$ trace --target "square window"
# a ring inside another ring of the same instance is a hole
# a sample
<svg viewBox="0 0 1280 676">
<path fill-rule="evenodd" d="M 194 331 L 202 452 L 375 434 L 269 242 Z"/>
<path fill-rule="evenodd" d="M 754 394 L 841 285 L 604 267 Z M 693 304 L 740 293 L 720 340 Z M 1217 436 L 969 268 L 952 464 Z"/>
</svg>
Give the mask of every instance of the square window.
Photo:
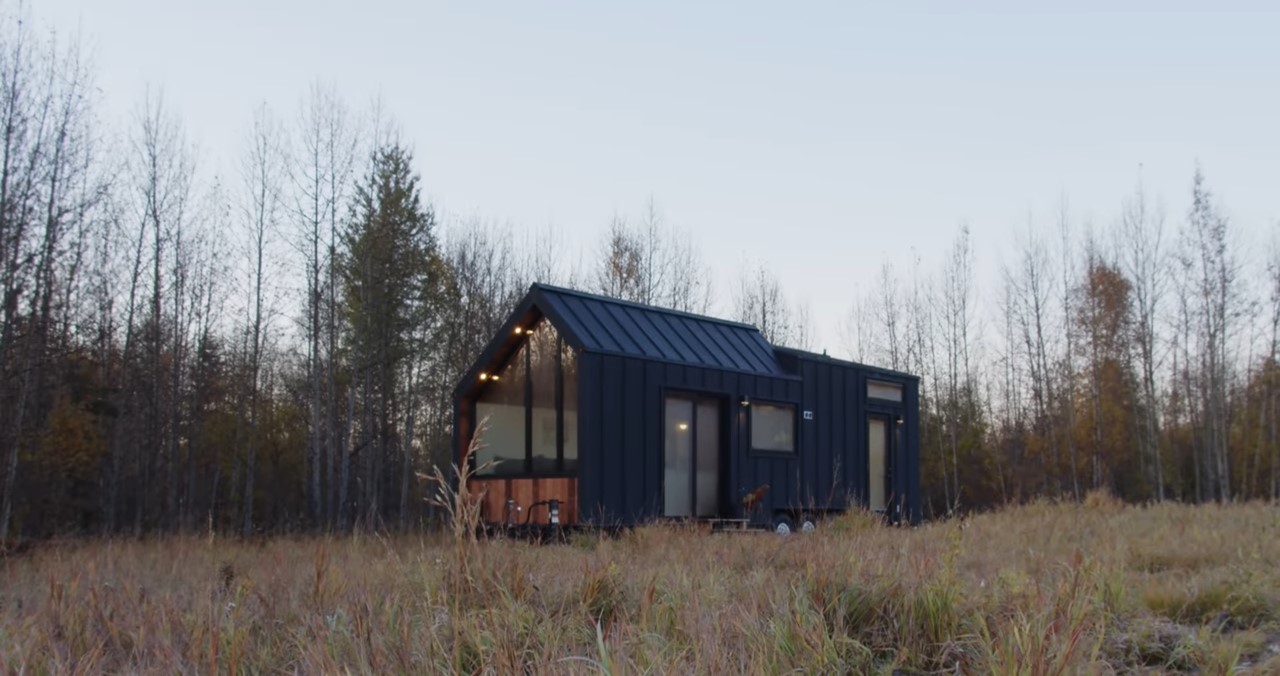
<svg viewBox="0 0 1280 676">
<path fill-rule="evenodd" d="M 751 429 L 751 445 L 753 451 L 758 451 L 792 453 L 796 452 L 796 407 L 793 405 L 752 402 L 750 411 Z"/>
</svg>

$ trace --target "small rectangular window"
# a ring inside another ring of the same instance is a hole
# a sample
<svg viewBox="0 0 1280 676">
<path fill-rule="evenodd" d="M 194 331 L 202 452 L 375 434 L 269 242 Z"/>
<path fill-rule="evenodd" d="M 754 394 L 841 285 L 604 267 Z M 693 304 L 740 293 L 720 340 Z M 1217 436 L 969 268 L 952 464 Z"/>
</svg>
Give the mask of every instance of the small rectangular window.
<svg viewBox="0 0 1280 676">
<path fill-rule="evenodd" d="M 899 402 L 903 402 L 903 385 L 879 381 L 869 380 L 867 386 L 867 394 L 868 398 Z"/>
<path fill-rule="evenodd" d="M 796 449 L 795 433 L 796 429 L 796 407 L 793 405 L 752 402 L 750 411 L 751 427 L 751 443 L 753 451 L 761 451 L 794 453 Z"/>
</svg>

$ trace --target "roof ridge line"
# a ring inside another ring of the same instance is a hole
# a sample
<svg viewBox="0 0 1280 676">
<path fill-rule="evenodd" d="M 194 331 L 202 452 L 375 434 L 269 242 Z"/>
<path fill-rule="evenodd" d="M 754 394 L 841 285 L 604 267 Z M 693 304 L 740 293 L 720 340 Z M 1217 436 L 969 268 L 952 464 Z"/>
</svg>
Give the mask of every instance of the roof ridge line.
<svg viewBox="0 0 1280 676">
<path fill-rule="evenodd" d="M 691 312 L 633 301 L 539 282 L 533 282 L 529 288 L 558 293 L 562 293 L 603 302 L 633 307 L 639 309 L 657 312 L 699 321 L 712 322 L 734 327 L 747 329 L 760 333 L 759 328 L 752 324 L 709 315 L 702 315 Z"/>
</svg>

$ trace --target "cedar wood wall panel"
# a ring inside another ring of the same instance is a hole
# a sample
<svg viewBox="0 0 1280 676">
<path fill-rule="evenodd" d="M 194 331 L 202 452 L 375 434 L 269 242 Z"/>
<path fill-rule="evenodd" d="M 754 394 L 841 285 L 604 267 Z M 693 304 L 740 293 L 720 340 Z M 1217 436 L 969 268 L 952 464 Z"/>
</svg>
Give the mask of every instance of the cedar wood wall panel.
<svg viewBox="0 0 1280 676">
<path fill-rule="evenodd" d="M 507 498 L 514 498 L 524 510 L 529 510 L 533 502 L 558 498 L 561 502 L 561 523 L 566 525 L 578 523 L 578 479 L 569 477 L 529 478 L 495 478 L 473 478 L 469 484 L 471 495 L 482 496 L 482 519 L 488 523 L 503 523 Z M 541 506 L 533 509 L 529 524 L 548 525 L 548 510 Z M 528 511 L 518 513 L 517 520 L 523 525 Z"/>
</svg>

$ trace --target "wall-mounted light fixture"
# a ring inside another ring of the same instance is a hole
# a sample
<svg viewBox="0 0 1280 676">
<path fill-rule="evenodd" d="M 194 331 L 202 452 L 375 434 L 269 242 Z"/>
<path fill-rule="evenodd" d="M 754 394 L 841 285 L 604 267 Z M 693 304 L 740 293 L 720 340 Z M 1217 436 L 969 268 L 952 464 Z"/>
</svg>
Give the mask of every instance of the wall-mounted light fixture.
<svg viewBox="0 0 1280 676">
<path fill-rule="evenodd" d="M 900 425 L 904 424 L 904 419 L 902 415 L 897 415 L 895 419 L 896 424 Z"/>
<path fill-rule="evenodd" d="M 745 395 L 741 398 L 740 403 L 740 405 L 745 408 L 749 407 L 750 403 L 749 399 Z"/>
<path fill-rule="evenodd" d="M 677 429 L 681 431 L 687 431 L 690 425 L 686 422 L 681 422 L 677 424 Z"/>
</svg>

